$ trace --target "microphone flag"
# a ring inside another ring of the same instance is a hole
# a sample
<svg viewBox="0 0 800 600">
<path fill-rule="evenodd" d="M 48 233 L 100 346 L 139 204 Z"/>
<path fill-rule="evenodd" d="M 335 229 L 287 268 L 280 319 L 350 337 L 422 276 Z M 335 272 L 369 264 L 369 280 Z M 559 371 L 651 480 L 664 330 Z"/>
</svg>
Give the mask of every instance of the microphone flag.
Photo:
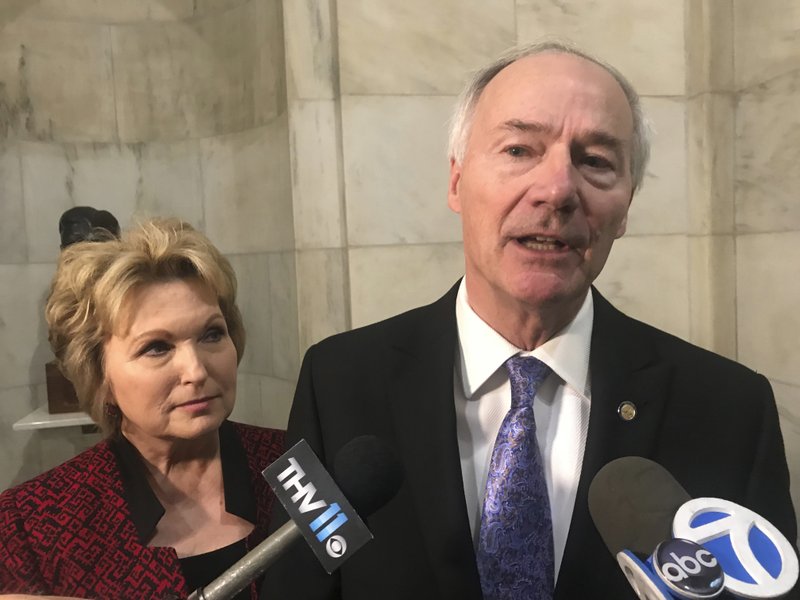
<svg viewBox="0 0 800 600">
<path fill-rule="evenodd" d="M 291 519 L 297 526 L 325 570 L 330 574 L 335 570 L 352 554 L 373 538 L 369 530 L 306 441 L 301 440 L 261 472 Z"/>
</svg>

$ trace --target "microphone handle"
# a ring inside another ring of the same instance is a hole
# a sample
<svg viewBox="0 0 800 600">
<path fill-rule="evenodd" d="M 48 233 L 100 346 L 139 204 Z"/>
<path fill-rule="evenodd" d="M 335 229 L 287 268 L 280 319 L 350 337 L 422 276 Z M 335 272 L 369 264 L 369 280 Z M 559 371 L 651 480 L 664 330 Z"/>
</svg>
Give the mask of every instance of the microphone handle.
<svg viewBox="0 0 800 600">
<path fill-rule="evenodd" d="M 293 521 L 291 519 L 206 586 L 197 589 L 189 595 L 188 600 L 228 600 L 232 598 L 241 590 L 265 571 L 281 554 L 291 543 L 301 536 L 301 531 Z"/>
</svg>

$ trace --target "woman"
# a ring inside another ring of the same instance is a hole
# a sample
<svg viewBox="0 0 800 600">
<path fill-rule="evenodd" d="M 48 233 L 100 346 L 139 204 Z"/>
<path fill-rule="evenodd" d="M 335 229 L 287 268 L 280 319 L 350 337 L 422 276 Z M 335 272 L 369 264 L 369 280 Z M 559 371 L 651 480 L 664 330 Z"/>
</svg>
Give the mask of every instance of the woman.
<svg viewBox="0 0 800 600">
<path fill-rule="evenodd" d="M 59 595 L 86 598 L 181 598 L 215 578 L 265 537 L 273 497 L 260 472 L 282 452 L 283 432 L 227 422 L 234 405 L 237 367 L 246 342 L 240 314 L 235 302 L 236 280 L 230 264 L 203 235 L 178 220 L 152 220 L 125 234 L 121 240 L 77 243 L 63 250 L 46 307 L 51 345 L 63 371 L 74 384 L 82 406 L 108 435 L 104 441 L 47 473 L 0 495 L 0 592 Z M 255 583 L 236 598 L 258 598 Z"/>
</svg>

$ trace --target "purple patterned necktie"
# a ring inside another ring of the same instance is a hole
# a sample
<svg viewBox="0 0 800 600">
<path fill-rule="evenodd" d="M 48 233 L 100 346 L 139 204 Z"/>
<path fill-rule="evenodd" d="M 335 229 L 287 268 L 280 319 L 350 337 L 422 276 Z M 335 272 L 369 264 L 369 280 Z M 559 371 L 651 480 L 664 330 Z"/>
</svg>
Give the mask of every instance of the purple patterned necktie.
<svg viewBox="0 0 800 600">
<path fill-rule="evenodd" d="M 511 382 L 511 407 L 500 427 L 492 454 L 485 492 L 477 555 L 481 584 L 485 600 L 551 600 L 554 592 L 554 557 L 551 514 L 541 455 L 537 444 L 533 406 L 533 400 L 538 387 L 551 371 L 547 365 L 535 358 L 516 355 L 505 362 Z"/>
</svg>

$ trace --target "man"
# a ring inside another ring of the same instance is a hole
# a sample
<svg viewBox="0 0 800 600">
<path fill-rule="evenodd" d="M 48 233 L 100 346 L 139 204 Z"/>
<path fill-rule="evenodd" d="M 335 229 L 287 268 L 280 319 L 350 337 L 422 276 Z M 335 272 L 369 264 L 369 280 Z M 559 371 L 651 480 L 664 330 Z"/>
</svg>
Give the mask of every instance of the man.
<svg viewBox="0 0 800 600">
<path fill-rule="evenodd" d="M 466 277 L 437 302 L 374 325 L 330 338 L 307 351 L 289 423 L 288 446 L 303 437 L 329 465 L 339 448 L 355 436 L 370 432 L 387 440 L 398 451 L 407 480 L 397 497 L 367 520 L 375 539 L 329 578 L 303 546 L 268 572 L 266 598 L 424 599 L 533 598 L 575 599 L 636 597 L 595 529 L 588 512 L 587 489 L 597 471 L 612 459 L 632 454 L 651 458 L 668 469 L 692 496 L 718 496 L 746 505 L 772 521 L 793 541 L 796 525 L 788 489 L 788 474 L 774 400 L 766 379 L 741 366 L 633 320 L 616 311 L 591 285 L 604 265 L 614 241 L 624 234 L 630 201 L 643 176 L 648 153 L 646 130 L 636 94 L 617 71 L 567 46 L 548 44 L 522 48 L 479 73 L 463 95 L 453 123 L 448 204 L 462 217 Z M 527 557 L 507 555 L 516 531 L 495 532 L 494 511 L 510 501 L 507 488 L 519 485 L 544 490 L 537 506 L 511 513 L 513 518 L 544 510 L 529 527 L 547 527 L 525 538 L 547 538 L 541 547 L 524 546 L 526 553 L 542 553 L 545 569 L 532 575 L 517 566 Z M 540 376 L 534 385 L 524 377 L 536 420 L 507 422 L 519 409 L 519 374 L 511 365 L 520 356 L 533 356 Z M 531 448 L 525 468 L 507 468 L 517 458 L 501 452 L 510 446 Z M 535 473 L 534 484 L 511 482 L 509 470 Z M 535 447 L 523 438 L 535 430 Z"/>
</svg>

